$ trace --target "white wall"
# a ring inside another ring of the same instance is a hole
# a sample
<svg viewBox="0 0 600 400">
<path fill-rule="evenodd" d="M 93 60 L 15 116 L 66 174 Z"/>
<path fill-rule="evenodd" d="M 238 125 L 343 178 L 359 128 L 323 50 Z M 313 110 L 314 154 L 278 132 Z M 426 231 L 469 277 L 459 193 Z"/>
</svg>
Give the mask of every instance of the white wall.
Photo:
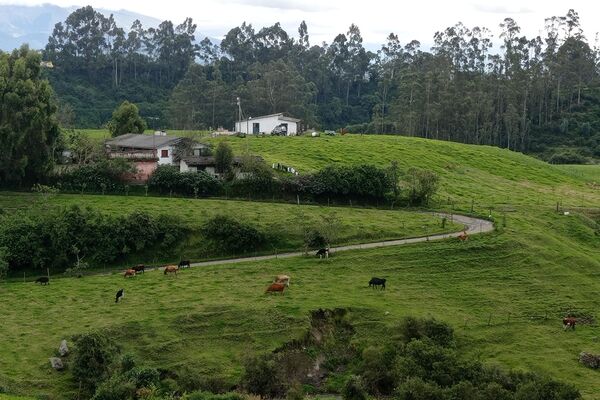
<svg viewBox="0 0 600 400">
<path fill-rule="evenodd" d="M 288 121 L 279 120 L 279 116 L 269 116 L 271 117 L 259 118 L 254 118 L 247 121 L 236 122 L 235 127 L 235 131 L 247 134 L 252 134 L 253 130 L 253 123 L 259 123 L 259 132 L 261 133 L 270 134 L 273 129 L 277 126 L 283 123 L 288 123 L 288 135 L 297 135 L 297 123 Z"/>
<path fill-rule="evenodd" d="M 166 146 L 157 149 L 158 165 L 172 165 L 173 163 L 173 150 L 174 150 L 173 146 Z M 162 152 L 163 150 L 167 150 L 168 154 L 168 156 L 166 157 L 162 157 Z"/>
</svg>

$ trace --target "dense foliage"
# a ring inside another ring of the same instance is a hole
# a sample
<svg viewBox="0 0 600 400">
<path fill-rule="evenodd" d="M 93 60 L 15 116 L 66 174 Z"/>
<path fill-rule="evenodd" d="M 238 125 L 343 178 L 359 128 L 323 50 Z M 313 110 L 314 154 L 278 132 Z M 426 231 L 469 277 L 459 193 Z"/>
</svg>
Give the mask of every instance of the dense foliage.
<svg viewBox="0 0 600 400">
<path fill-rule="evenodd" d="M 266 238 L 264 234 L 251 225 L 241 222 L 231 217 L 222 215 L 214 217 L 207 221 L 202 228 L 201 231 L 205 238 L 211 242 L 214 248 L 226 254 L 239 254 L 258 250 L 262 245 L 266 243 Z"/>
<path fill-rule="evenodd" d="M 163 194 L 176 194 L 195 197 L 216 195 L 220 194 L 222 187 L 222 183 L 214 177 L 202 171 L 194 172 L 179 172 L 177 167 L 164 165 L 166 166 L 159 166 L 153 173 L 148 181 L 148 186 L 152 191 Z"/>
<path fill-rule="evenodd" d="M 220 126 L 230 128 L 239 116 L 235 104 L 237 96 L 241 100 L 243 117 L 285 112 L 302 119 L 306 125 L 332 129 L 349 126 L 349 131 L 367 133 L 394 133 L 497 146 L 550 156 L 558 145 L 574 147 L 585 157 L 600 157 L 600 81 L 598 71 L 599 49 L 591 47 L 580 27 L 579 15 L 571 9 L 566 16 L 548 18 L 543 31 L 536 37 L 523 37 L 515 20 L 506 17 L 499 25 L 500 31 L 496 37 L 484 26 L 467 27 L 460 23 L 436 32 L 431 49 L 425 49 L 415 40 L 402 44 L 393 32 L 377 53 L 365 49 L 359 28 L 355 24 L 328 43 L 311 45 L 307 24 L 300 23 L 297 37 L 291 37 L 278 23 L 258 30 L 246 23 L 229 31 L 218 46 L 207 39 L 194 43 L 196 27 L 189 18 L 177 27 L 167 20 L 157 28 L 144 28 L 137 20 L 127 33 L 108 17 L 88 7 L 73 12 L 64 23 L 57 24 L 43 55 L 57 66 L 49 74 L 66 114 L 73 113 L 80 126 L 97 126 L 106 122 L 115 106 L 126 98 L 140 105 L 141 113 L 157 125 L 201 129 Z M 495 42 L 502 51 L 493 52 Z"/>
<path fill-rule="evenodd" d="M 175 246 L 185 234 L 185 229 L 176 218 L 164 216 L 153 216 L 142 211 L 136 212 L 129 215 L 117 217 L 102 214 L 90 209 L 83 210 L 75 206 L 71 208 L 40 213 L 19 213 L 1 216 L 0 233 L 0 248 L 6 248 L 6 258 L 11 270 L 48 267 L 54 271 L 63 271 L 74 264 L 78 260 L 85 258 L 90 264 L 104 264 L 113 262 L 130 254 L 146 252 L 159 248 L 164 252 L 172 251 Z"/>
<path fill-rule="evenodd" d="M 337 378 L 342 370 L 347 377 L 339 389 L 343 398 L 349 400 L 363 400 L 371 395 L 377 398 L 390 397 L 399 400 L 427 400 L 476 399 L 480 400 L 515 399 L 550 399 L 573 400 L 582 398 L 577 389 L 572 386 L 530 373 L 514 372 L 505 372 L 465 356 L 456 348 L 453 330 L 449 325 L 436 320 L 407 317 L 396 329 L 398 334 L 391 333 L 388 340 L 376 346 L 369 346 L 359 349 L 350 344 L 353 333 L 352 325 L 347 322 L 341 309 L 312 311 L 311 327 L 303 339 L 290 342 L 271 353 L 252 359 L 246 363 L 241 385 L 252 393 L 270 398 L 281 397 L 295 381 L 307 385 L 316 383 L 304 371 L 311 370 L 314 356 L 321 359 L 319 374 Z"/>
<path fill-rule="evenodd" d="M 30 50 L 26 45 L 10 54 L 0 52 L 0 150 L 0 186 L 12 186 L 35 183 L 44 177 L 52 165 L 54 145 L 59 133 L 58 126 L 54 116 L 56 109 L 52 91 L 48 81 L 41 78 L 40 67 L 41 58 L 38 53 Z"/>
<path fill-rule="evenodd" d="M 50 180 L 59 188 L 68 191 L 77 191 L 84 192 L 88 191 L 105 193 L 106 192 L 123 192 L 126 184 L 125 176 L 134 172 L 134 167 L 124 159 L 102 159 L 96 162 L 80 165 L 70 169 L 60 172 L 55 172 L 50 176 Z"/>
</svg>

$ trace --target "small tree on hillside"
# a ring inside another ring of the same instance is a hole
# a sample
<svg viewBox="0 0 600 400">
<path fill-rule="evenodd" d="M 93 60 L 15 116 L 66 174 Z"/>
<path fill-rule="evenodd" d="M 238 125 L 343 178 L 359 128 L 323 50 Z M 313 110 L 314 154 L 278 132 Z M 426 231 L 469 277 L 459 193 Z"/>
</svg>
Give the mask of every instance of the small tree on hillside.
<svg viewBox="0 0 600 400">
<path fill-rule="evenodd" d="M 431 171 L 414 168 L 409 169 L 407 174 L 408 192 L 408 199 L 411 205 L 427 205 L 435 193 L 437 192 L 439 181 L 438 175 Z"/>
<path fill-rule="evenodd" d="M 129 133 L 143 133 L 146 128 L 146 123 L 139 115 L 138 107 L 135 104 L 125 101 L 113 112 L 112 118 L 108 125 L 110 133 L 113 137 Z"/>
<path fill-rule="evenodd" d="M 225 142 L 220 142 L 217 147 L 215 153 L 215 162 L 216 172 L 221 173 L 227 173 L 231 171 L 233 163 L 233 152 L 230 146 Z"/>
</svg>

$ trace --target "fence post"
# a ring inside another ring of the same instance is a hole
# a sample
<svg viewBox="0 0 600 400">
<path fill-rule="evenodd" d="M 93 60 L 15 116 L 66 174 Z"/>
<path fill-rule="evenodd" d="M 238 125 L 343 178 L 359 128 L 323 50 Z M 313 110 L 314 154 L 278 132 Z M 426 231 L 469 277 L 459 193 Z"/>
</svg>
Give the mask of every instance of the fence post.
<svg viewBox="0 0 600 400">
<path fill-rule="evenodd" d="M 300 205 L 299 194 L 297 194 L 297 205 Z"/>
</svg>

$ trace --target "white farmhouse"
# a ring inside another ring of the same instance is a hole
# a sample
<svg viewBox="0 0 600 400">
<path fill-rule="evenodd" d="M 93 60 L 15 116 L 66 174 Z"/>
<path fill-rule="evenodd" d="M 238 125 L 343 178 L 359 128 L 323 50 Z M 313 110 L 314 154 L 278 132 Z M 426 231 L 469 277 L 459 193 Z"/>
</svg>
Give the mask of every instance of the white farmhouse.
<svg viewBox="0 0 600 400">
<path fill-rule="evenodd" d="M 301 120 L 294 118 L 284 116 L 283 113 L 278 113 L 269 115 L 254 117 L 239 121 L 235 123 L 235 132 L 247 134 L 271 134 L 272 132 L 286 136 L 293 136 L 297 135 L 299 130 L 298 125 Z"/>
</svg>

